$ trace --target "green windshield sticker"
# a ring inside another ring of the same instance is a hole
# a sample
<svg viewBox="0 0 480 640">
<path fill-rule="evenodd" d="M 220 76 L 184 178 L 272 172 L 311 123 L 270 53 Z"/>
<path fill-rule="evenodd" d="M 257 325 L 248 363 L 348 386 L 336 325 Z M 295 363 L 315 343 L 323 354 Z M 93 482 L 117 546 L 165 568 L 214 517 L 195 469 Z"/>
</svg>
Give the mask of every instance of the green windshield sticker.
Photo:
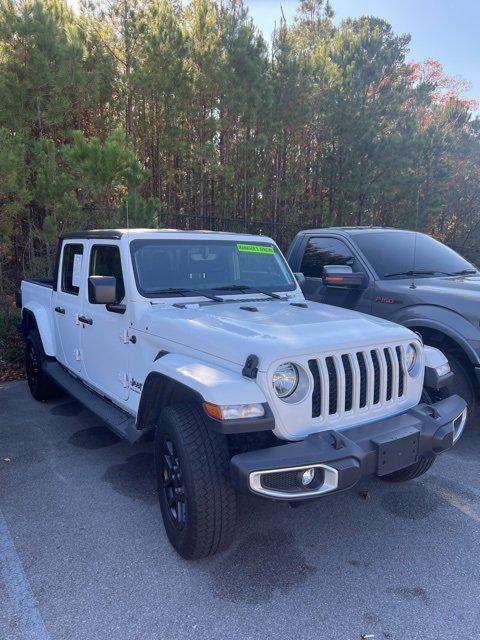
<svg viewBox="0 0 480 640">
<path fill-rule="evenodd" d="M 237 247 L 238 251 L 243 252 L 255 253 L 266 254 L 274 254 L 274 248 L 271 246 L 255 245 L 245 244 L 241 244 L 237 243 Z"/>
</svg>

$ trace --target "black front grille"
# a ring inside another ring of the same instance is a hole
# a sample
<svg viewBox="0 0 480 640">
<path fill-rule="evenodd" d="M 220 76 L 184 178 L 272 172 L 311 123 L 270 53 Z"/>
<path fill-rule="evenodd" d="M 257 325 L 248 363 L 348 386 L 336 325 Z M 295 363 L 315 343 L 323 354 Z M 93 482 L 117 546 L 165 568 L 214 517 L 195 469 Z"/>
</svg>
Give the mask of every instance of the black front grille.
<svg viewBox="0 0 480 640">
<path fill-rule="evenodd" d="M 316 360 L 309 360 L 308 365 L 313 377 L 314 383 L 312 398 L 312 417 L 315 418 L 319 417 L 321 414 L 321 391 L 320 376 L 318 364 Z"/>
<path fill-rule="evenodd" d="M 337 395 L 338 391 L 337 386 L 337 377 L 336 370 L 333 357 L 330 356 L 325 359 L 329 380 L 329 414 L 331 415 L 337 413 L 337 402 L 338 400 Z"/>
<path fill-rule="evenodd" d="M 391 400 L 392 396 L 393 371 L 393 364 L 391 358 L 390 351 L 388 348 L 384 348 L 384 353 L 387 369 L 387 380 L 386 397 L 386 401 Z"/>
<path fill-rule="evenodd" d="M 337 357 L 327 356 L 321 361 L 314 359 L 309 360 L 308 364 L 313 380 L 312 405 L 312 418 L 322 417 L 326 418 L 339 412 L 347 412 L 364 408 L 369 404 L 378 405 L 381 400 L 394 401 L 404 396 L 406 381 L 402 365 L 401 347 L 394 346 L 364 351 L 360 351 L 353 354 L 345 353 Z M 328 380 L 328 408 L 323 415 L 322 402 L 326 402 L 327 389 L 326 384 Z M 340 388 L 339 381 L 344 381 L 343 397 L 339 397 Z"/>
<path fill-rule="evenodd" d="M 380 397 L 380 367 L 377 352 L 373 350 L 370 352 L 371 356 L 374 370 L 374 393 L 373 404 L 378 404 Z"/>
<path fill-rule="evenodd" d="M 353 404 L 353 375 L 352 368 L 349 356 L 346 354 L 342 354 L 342 362 L 344 370 L 345 376 L 345 411 L 351 411 Z"/>
</svg>

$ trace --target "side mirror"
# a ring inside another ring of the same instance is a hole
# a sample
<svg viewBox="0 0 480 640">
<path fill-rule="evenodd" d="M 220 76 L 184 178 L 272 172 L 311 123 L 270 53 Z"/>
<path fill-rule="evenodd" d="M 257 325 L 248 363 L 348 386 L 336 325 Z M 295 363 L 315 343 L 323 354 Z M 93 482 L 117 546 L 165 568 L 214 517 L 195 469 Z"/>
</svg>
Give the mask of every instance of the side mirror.
<svg viewBox="0 0 480 640">
<path fill-rule="evenodd" d="M 88 281 L 89 301 L 93 304 L 99 304 L 108 305 L 116 303 L 116 278 L 112 276 L 89 276 Z"/>
<path fill-rule="evenodd" d="M 306 280 L 304 274 L 300 272 L 295 272 L 294 275 L 301 289 L 303 290 Z"/>
<path fill-rule="evenodd" d="M 324 265 L 322 279 L 324 285 L 330 287 L 353 288 L 362 286 L 364 281 L 364 274 L 360 272 L 353 272 L 351 266 L 345 265 Z"/>
</svg>

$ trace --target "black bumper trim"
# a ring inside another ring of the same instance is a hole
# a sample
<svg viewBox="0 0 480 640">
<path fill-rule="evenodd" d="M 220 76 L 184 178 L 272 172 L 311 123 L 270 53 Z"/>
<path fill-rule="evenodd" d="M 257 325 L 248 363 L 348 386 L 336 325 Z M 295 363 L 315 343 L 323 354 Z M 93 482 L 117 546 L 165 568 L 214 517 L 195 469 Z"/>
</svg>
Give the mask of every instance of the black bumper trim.
<svg viewBox="0 0 480 640">
<path fill-rule="evenodd" d="M 255 471 L 271 471 L 293 467 L 307 466 L 322 463 L 338 470 L 338 485 L 334 491 L 344 490 L 353 486 L 363 477 L 373 475 L 383 475 L 408 466 L 423 457 L 435 456 L 453 446 L 454 429 L 453 422 L 465 409 L 467 403 L 458 396 L 451 396 L 431 406 L 424 404 L 419 405 L 402 414 L 356 427 L 351 427 L 338 432 L 330 430 L 310 435 L 302 441 L 239 454 L 231 458 L 231 476 L 234 487 L 239 491 L 253 492 L 249 482 L 250 474 Z M 302 500 L 302 493 L 295 493 L 293 500 Z M 343 446 L 338 447 L 339 435 Z M 388 448 L 381 448 L 388 442 Z"/>
</svg>

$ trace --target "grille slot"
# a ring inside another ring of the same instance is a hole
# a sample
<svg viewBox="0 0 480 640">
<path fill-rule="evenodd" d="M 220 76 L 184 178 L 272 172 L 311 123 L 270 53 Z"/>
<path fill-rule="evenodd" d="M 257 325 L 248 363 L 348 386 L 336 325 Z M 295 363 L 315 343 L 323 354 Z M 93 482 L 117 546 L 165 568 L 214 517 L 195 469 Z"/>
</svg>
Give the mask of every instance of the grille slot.
<svg viewBox="0 0 480 640">
<path fill-rule="evenodd" d="M 372 350 L 370 353 L 372 360 L 374 371 L 374 387 L 373 404 L 378 404 L 380 397 L 380 377 L 381 373 L 380 370 L 380 366 L 378 356 L 376 351 Z"/>
<path fill-rule="evenodd" d="M 392 381 L 393 373 L 392 362 L 389 348 L 384 348 L 384 354 L 386 363 L 387 371 L 386 401 L 392 400 Z"/>
<path fill-rule="evenodd" d="M 308 365 L 313 377 L 314 383 L 312 398 L 312 417 L 315 418 L 319 417 L 321 414 L 321 389 L 320 376 L 318 364 L 316 360 L 309 360 Z"/>
<path fill-rule="evenodd" d="M 360 352 L 357 355 L 357 359 L 360 371 L 360 408 L 365 408 L 367 401 L 367 372 L 364 353 Z"/>
<path fill-rule="evenodd" d="M 396 350 L 397 359 L 399 367 L 398 386 L 398 393 L 399 397 L 402 397 L 404 393 L 404 372 L 402 363 L 403 357 L 402 359 L 402 354 L 401 347 L 397 345 Z"/>
<path fill-rule="evenodd" d="M 385 403 L 394 404 L 404 398 L 406 391 L 406 377 L 403 367 L 402 346 L 395 346 L 335 355 L 328 355 L 321 358 L 308 360 L 308 366 L 313 378 L 312 407 L 312 418 L 322 418 L 326 420 L 331 416 L 342 415 L 346 412 L 355 412 Z"/>
<path fill-rule="evenodd" d="M 349 356 L 346 354 L 342 354 L 342 362 L 344 370 L 345 376 L 345 411 L 349 411 L 352 409 L 353 401 L 353 374 Z"/>
<path fill-rule="evenodd" d="M 330 356 L 326 358 L 326 364 L 328 373 L 329 381 L 329 414 L 331 415 L 337 412 L 338 399 L 337 394 L 337 374 L 335 364 L 333 357 Z"/>
</svg>

